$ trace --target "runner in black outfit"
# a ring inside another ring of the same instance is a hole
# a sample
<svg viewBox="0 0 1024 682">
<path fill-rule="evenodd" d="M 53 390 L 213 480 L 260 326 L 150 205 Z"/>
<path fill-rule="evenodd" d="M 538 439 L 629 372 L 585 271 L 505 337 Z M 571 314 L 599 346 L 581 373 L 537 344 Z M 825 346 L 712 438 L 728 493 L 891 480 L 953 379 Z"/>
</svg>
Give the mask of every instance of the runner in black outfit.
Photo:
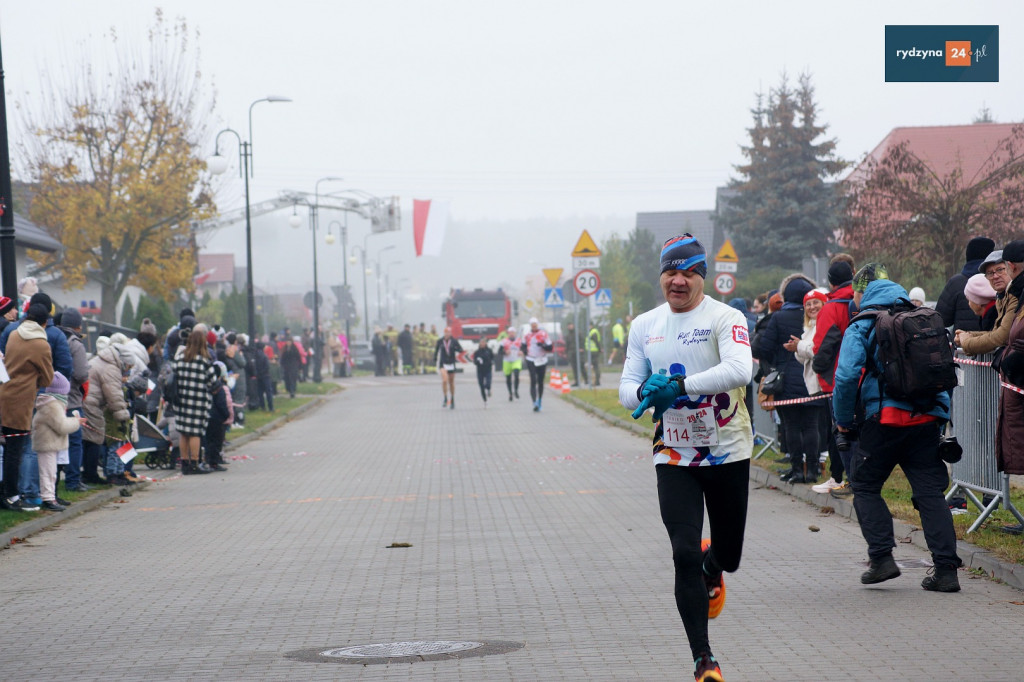
<svg viewBox="0 0 1024 682">
<path fill-rule="evenodd" d="M 438 369 L 441 376 L 444 395 L 443 407 L 454 409 L 454 391 L 455 366 L 457 355 L 464 351 L 458 341 L 451 336 L 451 327 L 446 327 L 442 338 L 438 339 L 434 353 Z M 449 392 L 451 397 L 449 403 Z"/>
<path fill-rule="evenodd" d="M 487 404 L 487 400 L 491 393 L 491 388 L 492 374 L 494 362 L 494 352 L 488 347 L 486 337 L 480 337 L 478 349 L 473 353 L 472 358 L 475 364 L 477 373 L 477 380 L 486 409 Z"/>
</svg>

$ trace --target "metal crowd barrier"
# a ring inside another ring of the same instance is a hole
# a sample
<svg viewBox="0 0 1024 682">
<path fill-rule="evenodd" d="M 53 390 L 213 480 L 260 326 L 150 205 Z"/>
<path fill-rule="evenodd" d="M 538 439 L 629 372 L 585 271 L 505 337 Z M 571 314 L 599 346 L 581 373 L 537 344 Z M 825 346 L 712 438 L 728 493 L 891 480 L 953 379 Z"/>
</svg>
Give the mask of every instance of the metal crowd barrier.
<svg viewBox="0 0 1024 682">
<path fill-rule="evenodd" d="M 954 389 L 952 397 L 952 430 L 963 450 L 962 460 L 951 465 L 952 486 L 945 496 L 947 501 L 960 492 L 980 511 L 979 516 L 966 532 L 973 532 L 1001 505 L 1024 524 L 1024 516 L 1011 504 L 1009 475 L 998 472 L 994 449 L 995 433 L 998 411 L 998 398 L 1000 391 L 998 375 L 990 367 L 992 355 L 982 355 L 971 358 L 956 357 L 963 372 L 963 385 Z"/>
<path fill-rule="evenodd" d="M 767 411 L 761 408 L 756 399 L 756 390 L 754 397 L 753 420 L 755 436 L 755 453 L 752 459 L 757 459 L 764 455 L 766 452 L 778 442 L 778 426 L 775 421 L 774 412 Z"/>
</svg>

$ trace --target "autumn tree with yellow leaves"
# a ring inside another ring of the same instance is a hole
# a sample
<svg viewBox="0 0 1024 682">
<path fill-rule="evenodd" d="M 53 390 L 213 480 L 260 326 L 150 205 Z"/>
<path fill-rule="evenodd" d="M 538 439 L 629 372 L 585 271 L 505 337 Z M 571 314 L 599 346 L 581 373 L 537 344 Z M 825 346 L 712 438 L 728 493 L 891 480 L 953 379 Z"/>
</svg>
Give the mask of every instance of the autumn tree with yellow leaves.
<svg viewBox="0 0 1024 682">
<path fill-rule="evenodd" d="M 34 132 L 20 144 L 21 163 L 33 186 L 29 216 L 63 244 L 62 252 L 41 257 L 40 265 L 59 272 L 68 288 L 82 286 L 88 278 L 101 284 L 101 319 L 114 321 L 117 304 L 128 285 L 139 286 L 149 294 L 171 300 L 183 290 L 191 290 L 196 256 L 189 223 L 215 214 L 201 152 L 208 136 L 205 124 L 213 108 L 213 96 L 204 97 L 198 65 L 198 51 L 191 47 L 188 25 L 181 18 L 169 25 L 158 10 L 143 50 L 122 43 L 111 29 L 107 44 L 113 63 L 95 67 L 94 54 L 83 49 L 82 67 L 51 82 L 45 112 L 21 111 L 25 128 Z"/>
</svg>

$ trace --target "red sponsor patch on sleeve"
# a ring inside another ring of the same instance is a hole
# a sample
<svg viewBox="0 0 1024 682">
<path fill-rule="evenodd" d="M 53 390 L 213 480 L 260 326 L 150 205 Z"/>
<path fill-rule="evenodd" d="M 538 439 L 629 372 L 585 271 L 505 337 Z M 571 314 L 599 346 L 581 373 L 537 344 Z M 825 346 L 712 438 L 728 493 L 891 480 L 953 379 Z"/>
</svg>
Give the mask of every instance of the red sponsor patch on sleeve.
<svg viewBox="0 0 1024 682">
<path fill-rule="evenodd" d="M 732 328 L 732 334 L 734 342 L 749 346 L 750 344 L 749 333 L 746 326 L 738 325 L 734 325 Z"/>
</svg>

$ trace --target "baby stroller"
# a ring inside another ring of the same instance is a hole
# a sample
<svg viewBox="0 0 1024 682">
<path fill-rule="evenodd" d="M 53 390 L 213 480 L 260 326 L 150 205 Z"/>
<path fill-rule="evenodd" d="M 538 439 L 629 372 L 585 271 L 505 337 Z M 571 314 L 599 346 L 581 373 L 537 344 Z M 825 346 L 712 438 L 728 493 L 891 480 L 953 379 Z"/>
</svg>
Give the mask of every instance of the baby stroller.
<svg viewBox="0 0 1024 682">
<path fill-rule="evenodd" d="M 139 455 L 144 455 L 144 463 L 150 469 L 174 469 L 176 460 L 172 454 L 172 441 L 162 433 L 160 429 L 144 416 L 136 414 L 134 419 L 136 424 L 133 433 L 136 437 L 132 443 Z"/>
</svg>

